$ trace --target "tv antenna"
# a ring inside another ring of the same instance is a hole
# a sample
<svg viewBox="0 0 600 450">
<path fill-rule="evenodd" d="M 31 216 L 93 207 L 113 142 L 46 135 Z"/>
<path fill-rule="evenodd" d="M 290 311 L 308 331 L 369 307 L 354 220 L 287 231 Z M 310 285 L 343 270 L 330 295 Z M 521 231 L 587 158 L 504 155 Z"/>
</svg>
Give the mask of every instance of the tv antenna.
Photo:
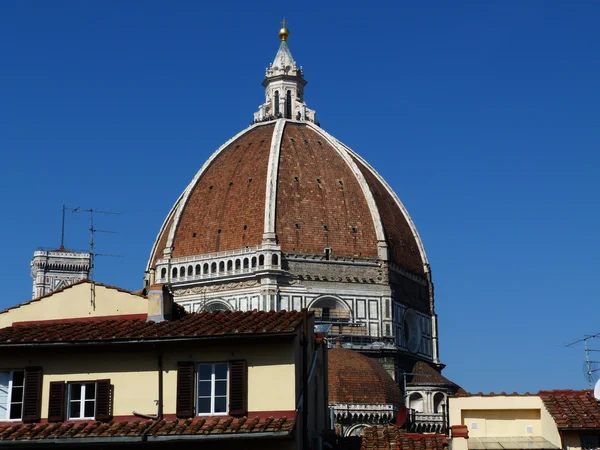
<svg viewBox="0 0 600 450">
<path fill-rule="evenodd" d="M 97 253 L 96 250 L 95 237 L 96 233 L 102 233 L 117 234 L 118 231 L 98 229 L 94 227 L 94 215 L 98 214 L 103 215 L 120 215 L 120 212 L 98 210 L 89 208 L 87 209 L 79 207 L 69 207 L 64 204 L 62 206 L 61 246 L 62 250 L 64 247 L 65 223 L 65 211 L 70 211 L 73 213 L 89 213 L 89 241 L 90 267 L 88 275 L 88 279 L 90 280 L 91 292 L 91 302 L 93 307 L 95 307 L 95 284 L 93 280 L 93 272 L 95 264 L 95 259 L 97 256 L 110 257 L 123 257 L 119 254 Z"/>
<path fill-rule="evenodd" d="M 600 349 L 590 348 L 589 342 L 596 338 L 600 337 L 600 332 L 592 335 L 586 335 L 582 338 L 568 344 L 565 346 L 568 347 L 583 342 L 585 354 L 584 369 L 584 374 L 588 382 L 588 386 L 591 390 L 599 380 L 600 372 L 600 361 L 592 359 L 590 355 L 600 351 Z"/>
</svg>

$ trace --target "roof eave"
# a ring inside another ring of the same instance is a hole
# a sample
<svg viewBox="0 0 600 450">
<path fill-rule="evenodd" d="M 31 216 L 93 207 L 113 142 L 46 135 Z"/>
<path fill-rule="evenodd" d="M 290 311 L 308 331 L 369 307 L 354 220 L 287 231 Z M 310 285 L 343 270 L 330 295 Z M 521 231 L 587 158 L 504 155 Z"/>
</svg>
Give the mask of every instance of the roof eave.
<svg viewBox="0 0 600 450">
<path fill-rule="evenodd" d="M 96 437 L 74 438 L 38 439 L 0 440 L 0 446 L 26 446 L 63 445 L 67 444 L 74 445 L 81 445 L 128 443 L 132 443 L 141 442 L 142 436 L 126 437 L 120 437 Z M 291 436 L 293 429 L 285 431 L 248 433 L 209 435 L 178 435 L 148 436 L 147 442 L 170 442 L 194 440 L 253 439 L 263 439 L 286 438 Z"/>
<path fill-rule="evenodd" d="M 34 341 L 9 343 L 0 343 L 0 349 L 19 348 L 26 348 L 59 347 L 72 346 L 83 347 L 87 346 L 124 345 L 130 345 L 168 343 L 176 344 L 197 342 L 204 341 L 227 340 L 235 340 L 240 338 L 251 339 L 271 338 L 276 337 L 295 337 L 298 331 L 294 330 L 295 331 L 271 333 L 244 333 L 213 336 L 188 337 L 182 338 L 133 339 L 113 340 L 78 341 L 58 342 L 38 342 Z"/>
</svg>

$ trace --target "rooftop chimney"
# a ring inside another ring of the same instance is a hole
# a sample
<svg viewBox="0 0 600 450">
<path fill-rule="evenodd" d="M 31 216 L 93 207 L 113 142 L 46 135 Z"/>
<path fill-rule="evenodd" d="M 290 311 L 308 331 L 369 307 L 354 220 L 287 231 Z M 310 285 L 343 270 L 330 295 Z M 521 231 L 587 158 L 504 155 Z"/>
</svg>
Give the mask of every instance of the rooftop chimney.
<svg viewBox="0 0 600 450">
<path fill-rule="evenodd" d="M 173 297 L 166 285 L 160 284 L 152 284 L 149 289 L 148 294 L 148 314 L 147 321 L 160 322 L 170 320 L 173 306 Z"/>
</svg>

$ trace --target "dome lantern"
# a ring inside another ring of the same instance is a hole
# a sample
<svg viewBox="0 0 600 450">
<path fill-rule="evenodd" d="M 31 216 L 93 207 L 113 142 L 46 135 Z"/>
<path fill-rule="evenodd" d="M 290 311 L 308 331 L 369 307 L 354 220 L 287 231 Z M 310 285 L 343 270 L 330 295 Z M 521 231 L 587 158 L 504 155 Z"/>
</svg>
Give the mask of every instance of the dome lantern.
<svg viewBox="0 0 600 450">
<path fill-rule="evenodd" d="M 315 111 L 307 107 L 304 101 L 304 87 L 307 83 L 303 76 L 302 68 L 297 65 L 288 46 L 289 31 L 285 19 L 281 22 L 282 26 L 278 34 L 281 41 L 278 51 L 273 61 L 266 70 L 265 78 L 262 84 L 265 88 L 265 101 L 254 114 L 254 123 L 267 121 L 282 118 L 294 120 L 316 122 Z"/>
</svg>

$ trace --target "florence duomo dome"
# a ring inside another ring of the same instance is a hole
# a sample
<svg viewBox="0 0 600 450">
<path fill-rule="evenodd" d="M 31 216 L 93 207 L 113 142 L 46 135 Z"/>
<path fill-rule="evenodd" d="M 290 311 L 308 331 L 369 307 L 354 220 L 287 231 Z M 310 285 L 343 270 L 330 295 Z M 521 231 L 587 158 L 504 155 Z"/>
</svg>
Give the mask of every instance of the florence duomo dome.
<svg viewBox="0 0 600 450">
<path fill-rule="evenodd" d="M 253 123 L 223 144 L 203 165 L 177 200 L 163 223 L 152 249 L 146 269 L 146 283 L 165 283 L 170 285 L 176 301 L 188 311 L 222 310 L 314 310 L 317 322 L 330 324 L 332 341 L 377 358 L 394 378 L 410 371 L 417 361 L 424 361 L 436 368 L 442 367 L 438 356 L 437 327 L 430 270 L 423 245 L 413 222 L 399 198 L 381 176 L 357 153 L 322 129 L 304 99 L 306 82 L 302 68 L 296 63 L 288 46 L 289 31 L 284 27 L 280 32 L 280 45 L 274 60 L 267 68 L 264 81 L 265 100 L 254 114 Z"/>
</svg>

